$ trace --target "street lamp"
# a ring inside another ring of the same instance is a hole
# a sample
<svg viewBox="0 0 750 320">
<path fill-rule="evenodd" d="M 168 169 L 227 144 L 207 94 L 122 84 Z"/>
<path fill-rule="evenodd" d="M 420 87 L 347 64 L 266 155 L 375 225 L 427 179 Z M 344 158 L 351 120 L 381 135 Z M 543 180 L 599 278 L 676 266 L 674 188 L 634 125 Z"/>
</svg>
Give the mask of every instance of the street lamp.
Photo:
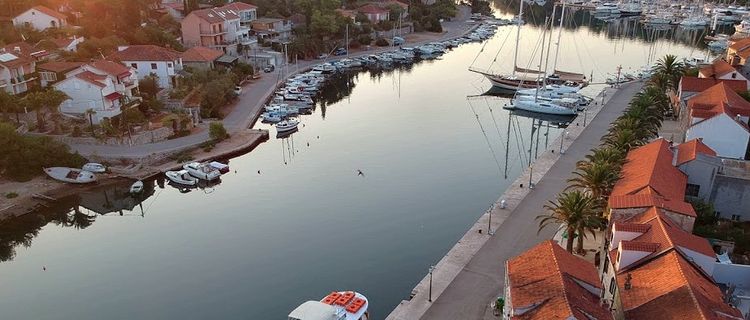
<svg viewBox="0 0 750 320">
<path fill-rule="evenodd" d="M 493 234 L 492 230 L 491 229 L 491 224 L 492 212 L 494 207 L 494 203 L 488 210 L 489 219 L 488 222 L 488 236 L 492 236 Z"/>
<path fill-rule="evenodd" d="M 429 293 L 428 302 L 432 302 L 432 277 L 435 266 L 430 266 L 429 269 L 429 277 L 430 275 L 429 282 Z"/>
</svg>

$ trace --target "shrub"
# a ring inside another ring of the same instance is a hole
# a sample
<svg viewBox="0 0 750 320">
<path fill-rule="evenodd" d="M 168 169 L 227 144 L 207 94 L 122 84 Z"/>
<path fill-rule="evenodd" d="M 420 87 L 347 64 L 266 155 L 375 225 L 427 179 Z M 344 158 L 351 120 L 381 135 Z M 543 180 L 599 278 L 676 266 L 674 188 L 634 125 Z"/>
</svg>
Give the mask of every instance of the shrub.
<svg viewBox="0 0 750 320">
<path fill-rule="evenodd" d="M 372 42 L 372 37 L 368 34 L 362 34 L 364 35 L 360 35 L 356 40 L 357 41 L 362 45 L 370 45 Z"/>
<path fill-rule="evenodd" d="M 85 159 L 76 153 L 71 153 L 68 146 L 45 136 L 24 136 L 17 133 L 14 126 L 9 124 L 0 123 L 0 173 L 10 179 L 17 181 L 27 181 L 38 175 L 43 173 L 42 168 L 54 166 L 75 167 L 80 167 L 85 163 Z"/>
<path fill-rule="evenodd" d="M 8 199 L 12 199 L 18 197 L 18 194 L 15 192 L 9 192 L 5 194 L 5 197 Z"/>
<path fill-rule="evenodd" d="M 179 163 L 183 163 L 188 162 L 193 160 L 195 158 L 187 151 L 183 151 L 178 153 L 169 156 L 169 159 Z"/>
<path fill-rule="evenodd" d="M 221 122 L 212 122 L 209 126 L 209 135 L 212 140 L 217 142 L 226 139 L 230 135 L 228 135 L 226 130 Z"/>
<path fill-rule="evenodd" d="M 388 46 L 390 45 L 388 41 L 384 38 L 380 37 L 382 38 L 378 38 L 375 43 L 378 46 L 382 46 L 380 47 Z"/>
</svg>

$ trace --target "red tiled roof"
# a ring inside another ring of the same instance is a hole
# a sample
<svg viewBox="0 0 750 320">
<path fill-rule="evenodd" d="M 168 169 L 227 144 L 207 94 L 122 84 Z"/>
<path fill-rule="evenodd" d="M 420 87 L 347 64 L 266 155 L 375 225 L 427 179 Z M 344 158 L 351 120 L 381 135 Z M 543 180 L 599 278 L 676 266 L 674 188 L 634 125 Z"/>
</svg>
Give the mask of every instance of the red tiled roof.
<svg viewBox="0 0 750 320">
<path fill-rule="evenodd" d="M 709 65 L 698 70 L 700 75 L 705 78 L 714 77 L 720 77 L 729 73 L 738 71 L 735 68 L 725 61 L 720 59 Z"/>
<path fill-rule="evenodd" d="M 684 230 L 669 218 L 665 216 L 661 209 L 652 206 L 652 208 L 632 218 L 628 222 L 636 224 L 640 224 L 649 225 L 648 231 L 631 240 L 643 243 L 653 243 L 658 244 L 659 252 L 672 248 L 678 247 L 687 249 L 704 255 L 710 257 L 716 257 L 713 249 L 706 239 L 692 234 Z"/>
<path fill-rule="evenodd" d="M 88 64 L 89 65 L 110 75 L 117 77 L 125 76 L 130 74 L 130 69 L 119 63 L 111 61 L 105 60 L 96 60 Z"/>
<path fill-rule="evenodd" d="M 725 113 L 733 119 L 735 115 L 750 116 L 750 103 L 740 96 L 723 82 L 722 82 L 688 99 L 688 105 L 691 117 L 706 119 L 713 117 L 721 113 Z"/>
<path fill-rule="evenodd" d="M 116 100 L 120 98 L 123 95 L 117 92 L 113 92 L 105 96 L 106 99 L 111 100 Z"/>
<path fill-rule="evenodd" d="M 52 9 L 48 8 L 44 6 L 38 5 L 28 10 L 34 9 L 49 16 L 59 19 L 67 19 L 67 17 L 63 14 Z"/>
<path fill-rule="evenodd" d="M 236 2 L 230 3 L 221 7 L 223 9 L 232 10 L 236 12 L 241 11 L 248 10 L 257 9 L 257 6 L 243 2 Z"/>
<path fill-rule="evenodd" d="M 675 250 L 671 250 L 651 260 L 623 273 L 618 273 L 617 278 L 618 288 L 626 318 L 631 319 L 699 320 L 717 320 L 730 319 L 722 314 L 741 318 L 741 312 L 723 302 L 723 294 L 710 278 L 702 273 L 683 256 Z M 630 275 L 630 289 L 625 289 L 625 283 Z"/>
<path fill-rule="evenodd" d="M 1 48 L 4 50 L 0 50 L 0 53 L 4 53 L 11 54 L 17 57 L 17 59 L 12 60 L 4 62 L 0 62 L 0 64 L 11 68 L 32 63 L 36 60 L 32 55 L 36 51 L 33 46 L 25 42 L 17 42 L 15 43 L 11 43 Z"/>
<path fill-rule="evenodd" d="M 235 20 L 240 18 L 238 14 L 233 10 L 222 7 L 217 7 L 219 8 L 214 8 L 195 10 L 190 13 L 190 15 L 194 15 L 210 23 L 217 23 L 229 20 Z"/>
<path fill-rule="evenodd" d="M 750 38 L 744 38 L 732 42 L 730 46 L 729 44 L 729 49 L 731 49 L 737 51 L 743 50 L 749 48 L 750 48 Z"/>
<path fill-rule="evenodd" d="M 389 11 L 372 4 L 368 4 L 363 6 L 356 9 L 359 12 L 366 14 L 384 14 L 389 12 Z"/>
<path fill-rule="evenodd" d="M 697 77 L 683 76 L 680 82 L 680 90 L 684 92 L 701 92 L 708 89 L 713 86 L 719 83 L 724 82 L 728 87 L 734 91 L 739 92 L 744 92 L 748 89 L 747 85 L 747 81 L 741 80 L 728 80 L 713 78 L 701 78 Z"/>
<path fill-rule="evenodd" d="M 685 190 L 687 182 L 687 176 L 672 165 L 672 153 L 669 147 L 669 143 L 663 139 L 658 139 L 650 143 L 630 151 L 627 156 L 627 161 L 623 166 L 621 172 L 622 178 L 614 185 L 611 195 L 616 196 L 639 194 L 651 194 L 655 193 L 663 198 L 679 200 L 684 199 Z M 650 188 L 645 191 L 644 188 Z"/>
<path fill-rule="evenodd" d="M 182 53 L 183 62 L 210 62 L 214 61 L 223 55 L 224 52 L 205 47 L 193 47 Z"/>
<path fill-rule="evenodd" d="M 74 62 L 56 61 L 54 62 L 49 62 L 42 64 L 36 65 L 37 69 L 40 69 L 48 71 L 57 72 L 67 72 L 75 69 L 85 64 L 82 62 Z"/>
<path fill-rule="evenodd" d="M 113 60 L 126 61 L 173 61 L 179 59 L 180 53 L 174 50 L 154 45 L 132 45 L 120 51 L 113 53 L 109 58 Z"/>
<path fill-rule="evenodd" d="M 614 225 L 614 229 L 617 231 L 634 232 L 644 233 L 648 231 L 650 229 L 650 225 L 637 223 L 616 222 L 612 225 Z"/>
<path fill-rule="evenodd" d="M 586 261 L 567 252 L 550 239 L 539 244 L 507 262 L 507 269 L 511 299 L 514 308 L 520 309 L 526 307 L 531 309 L 521 315 L 514 315 L 512 319 L 567 319 L 571 318 L 588 319 L 587 314 L 592 316 L 596 319 L 613 319 L 607 308 L 599 304 L 598 296 L 582 287 L 579 281 L 600 289 L 601 285 L 594 266 Z"/>
<path fill-rule="evenodd" d="M 715 151 L 703 143 L 701 139 L 693 139 L 677 146 L 677 161 L 676 165 L 680 165 L 693 160 L 696 159 L 698 153 L 700 153 L 713 156 L 717 155 Z"/>
<path fill-rule="evenodd" d="M 636 194 L 632 195 L 610 196 L 608 204 L 611 209 L 624 209 L 631 208 L 658 207 L 673 212 L 693 217 L 697 216 L 691 204 L 681 200 L 676 200 L 666 199 L 657 195 L 649 194 Z"/>
<path fill-rule="evenodd" d="M 650 253 L 656 252 L 660 245 L 657 243 L 638 241 L 630 241 L 624 240 L 619 243 L 623 250 L 639 251 L 644 252 L 652 252 Z"/>
<path fill-rule="evenodd" d="M 85 71 L 75 75 L 75 77 L 79 78 L 90 83 L 98 86 L 102 88 L 106 87 L 106 86 L 102 81 L 106 79 L 106 76 L 96 74 L 92 72 L 88 71 Z"/>
</svg>

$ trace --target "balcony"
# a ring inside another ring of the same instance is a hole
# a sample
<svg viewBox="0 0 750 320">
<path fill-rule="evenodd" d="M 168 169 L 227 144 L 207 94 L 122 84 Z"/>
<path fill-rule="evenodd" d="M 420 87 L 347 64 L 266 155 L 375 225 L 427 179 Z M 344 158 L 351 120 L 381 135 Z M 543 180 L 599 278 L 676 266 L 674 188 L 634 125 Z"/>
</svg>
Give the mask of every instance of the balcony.
<svg viewBox="0 0 750 320">
<path fill-rule="evenodd" d="M 201 36 L 209 36 L 211 37 L 221 35 L 227 33 L 227 31 L 222 29 L 218 29 L 220 30 L 211 30 L 205 31 L 207 30 L 201 30 L 200 33 Z"/>
<path fill-rule="evenodd" d="M 21 85 L 35 80 L 38 78 L 31 76 L 30 76 L 27 78 L 28 75 L 23 75 L 13 78 L 11 78 L 11 84 L 13 84 L 15 86 Z"/>
</svg>

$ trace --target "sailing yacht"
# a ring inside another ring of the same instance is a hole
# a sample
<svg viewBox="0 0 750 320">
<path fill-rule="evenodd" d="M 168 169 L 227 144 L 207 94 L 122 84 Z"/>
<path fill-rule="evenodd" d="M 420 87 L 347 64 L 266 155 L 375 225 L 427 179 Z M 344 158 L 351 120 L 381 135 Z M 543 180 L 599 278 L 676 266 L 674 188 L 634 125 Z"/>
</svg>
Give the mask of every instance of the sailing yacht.
<svg viewBox="0 0 750 320">
<path fill-rule="evenodd" d="M 516 41 L 514 52 L 514 58 L 513 69 L 510 74 L 496 74 L 475 69 L 470 67 L 469 71 L 475 72 L 483 75 L 490 81 L 494 88 L 512 92 L 523 89 L 530 89 L 545 85 L 544 83 L 582 87 L 587 85 L 588 81 L 583 74 L 554 70 L 553 74 L 549 75 L 544 71 L 539 70 L 522 68 L 518 67 L 518 54 L 521 25 L 521 18 L 517 20 Z M 563 11 L 560 23 L 560 33 L 558 34 L 557 51 L 556 55 L 559 54 L 559 46 L 565 9 L 565 2 L 562 6 Z M 524 1 L 520 1 L 520 5 L 518 17 L 523 17 Z M 558 61 L 556 56 L 555 61 Z"/>
</svg>

